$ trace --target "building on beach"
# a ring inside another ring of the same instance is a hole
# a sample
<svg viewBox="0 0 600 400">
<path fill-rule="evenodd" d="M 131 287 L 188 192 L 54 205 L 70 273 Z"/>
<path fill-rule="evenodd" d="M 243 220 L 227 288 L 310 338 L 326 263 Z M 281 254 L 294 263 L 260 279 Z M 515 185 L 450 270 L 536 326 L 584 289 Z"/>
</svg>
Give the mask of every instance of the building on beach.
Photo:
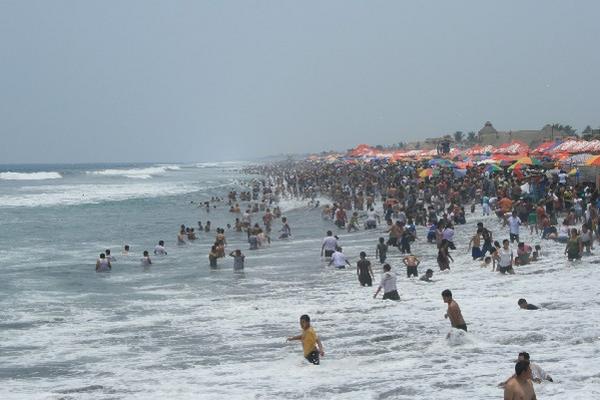
<svg viewBox="0 0 600 400">
<path fill-rule="evenodd" d="M 526 130 L 504 131 L 499 131 L 495 129 L 490 121 L 487 121 L 478 133 L 478 143 L 482 145 L 491 145 L 496 146 L 506 142 L 519 141 L 525 143 L 530 147 L 533 148 L 544 142 L 551 141 L 559 139 L 560 140 L 566 139 L 570 135 L 563 131 L 558 130 L 549 124 L 546 125 L 539 130 Z"/>
</svg>

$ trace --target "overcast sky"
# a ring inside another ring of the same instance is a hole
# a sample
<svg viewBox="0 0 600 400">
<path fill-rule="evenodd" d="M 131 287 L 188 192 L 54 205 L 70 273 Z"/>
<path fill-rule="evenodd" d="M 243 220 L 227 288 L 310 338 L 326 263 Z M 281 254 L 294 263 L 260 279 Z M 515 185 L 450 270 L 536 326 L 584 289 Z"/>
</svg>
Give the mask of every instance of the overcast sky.
<svg viewBox="0 0 600 400">
<path fill-rule="evenodd" d="M 238 159 L 280 153 L 346 149 L 360 143 L 386 144 L 423 139 L 457 131 L 479 130 L 488 119 L 499 129 L 536 129 L 548 122 L 570 123 L 580 131 L 587 125 L 600 126 L 600 1 L 412 1 L 252 1 L 55 1 L 0 0 L 0 163 L 148 161 L 200 161 Z"/>
</svg>

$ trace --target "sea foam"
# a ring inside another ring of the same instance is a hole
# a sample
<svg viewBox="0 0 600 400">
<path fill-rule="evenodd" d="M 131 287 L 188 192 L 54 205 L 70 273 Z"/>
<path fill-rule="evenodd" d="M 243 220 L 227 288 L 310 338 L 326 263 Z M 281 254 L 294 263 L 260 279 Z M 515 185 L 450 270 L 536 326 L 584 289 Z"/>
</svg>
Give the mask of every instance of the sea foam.
<svg viewBox="0 0 600 400">
<path fill-rule="evenodd" d="M 139 198 L 149 198 L 190 193 L 199 189 L 193 185 L 176 183 L 154 184 L 140 182 L 135 184 L 118 184 L 96 185 L 89 184 L 79 185 L 51 185 L 22 187 L 20 195 L 0 195 L 0 207 L 29 207 L 88 204 L 95 204 L 110 201 L 120 201 Z"/>
<path fill-rule="evenodd" d="M 0 172 L 0 180 L 41 180 L 60 179 L 63 177 L 60 173 L 52 171 L 48 172 L 28 172 L 30 173 L 22 172 L 16 172 L 8 171 L 6 172 Z"/>
<path fill-rule="evenodd" d="M 169 171 L 175 171 L 180 170 L 180 167 L 176 165 L 167 165 L 163 166 L 158 166 L 142 168 L 118 169 L 108 169 L 92 171 L 85 172 L 90 175 L 105 176 L 123 177 L 135 179 L 149 179 L 153 177 L 153 176 L 165 174 Z"/>
</svg>

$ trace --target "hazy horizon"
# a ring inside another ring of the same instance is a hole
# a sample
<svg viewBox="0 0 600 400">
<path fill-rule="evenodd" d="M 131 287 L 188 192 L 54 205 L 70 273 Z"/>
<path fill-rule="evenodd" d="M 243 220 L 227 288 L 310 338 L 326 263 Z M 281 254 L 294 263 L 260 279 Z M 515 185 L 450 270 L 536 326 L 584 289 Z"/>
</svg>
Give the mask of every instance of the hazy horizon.
<svg viewBox="0 0 600 400">
<path fill-rule="evenodd" d="M 580 132 L 585 126 L 600 127 L 598 108 L 600 57 L 597 52 L 599 2 L 511 1 L 491 4 L 474 1 L 439 2 L 343 1 L 164 2 L 135 0 L 126 2 L 26 1 L 0 2 L 0 50 L 3 55 L 0 77 L 0 135 L 0 164 L 35 163 L 162 162 L 244 160 L 272 155 L 348 149 L 362 143 L 387 145 L 439 136 L 457 131 L 478 131 L 488 119 L 499 130 L 538 129 L 547 123 L 570 124 Z"/>
</svg>

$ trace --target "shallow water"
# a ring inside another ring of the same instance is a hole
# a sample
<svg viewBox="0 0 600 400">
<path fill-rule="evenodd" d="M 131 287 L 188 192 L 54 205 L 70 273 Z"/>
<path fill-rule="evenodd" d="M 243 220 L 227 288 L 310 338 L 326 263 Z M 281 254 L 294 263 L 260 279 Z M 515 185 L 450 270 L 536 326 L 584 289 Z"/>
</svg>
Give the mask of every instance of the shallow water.
<svg viewBox="0 0 600 400">
<path fill-rule="evenodd" d="M 209 214 L 189 203 L 224 194 L 243 176 L 234 171 L 235 165 L 207 164 L 160 170 L 159 166 L 81 166 L 57 170 L 48 165 L 38 171 L 61 173 L 61 179 L 0 181 L 0 267 L 4 275 L 0 283 L 0 399 L 110 399 L 187 398 L 396 399 L 495 399 L 503 397 L 497 384 L 511 375 L 518 351 L 527 351 L 556 381 L 535 386 L 539 399 L 592 399 L 600 397 L 600 315 L 598 254 L 570 264 L 562 254 L 564 247 L 524 234 L 526 243 L 543 245 L 543 261 L 518 269 L 515 276 L 501 276 L 479 267 L 468 255 L 466 245 L 477 221 L 482 220 L 493 229 L 496 240 L 508 236 L 507 228 L 500 228 L 494 219 L 468 215 L 469 223 L 456 229 L 456 249 L 451 272 L 437 273 L 435 248 L 422 239 L 413 245 L 413 252 L 423 258 L 419 273 L 430 267 L 435 271 L 434 284 L 406 278 L 399 253 L 392 251 L 389 259 L 397 272 L 401 302 L 388 302 L 371 299 L 375 288 L 360 288 L 353 270 L 332 271 L 319 257 L 321 239 L 332 224 L 320 219 L 320 211 L 303 206 L 304 202 L 288 201 L 283 206 L 292 228 L 293 238 L 254 252 L 247 250 L 243 234 L 227 231 L 228 251 L 241 247 L 247 255 L 245 274 L 232 274 L 232 260 L 220 260 L 220 269 L 209 271 L 207 254 L 215 233 L 201 234 L 199 240 L 187 246 L 175 246 L 175 236 L 180 223 L 195 226 L 197 221 L 210 219 L 215 227 L 234 221 L 223 205 Z M 285 343 L 285 337 L 299 333 L 298 316 L 308 312 L 327 352 L 319 368 L 303 362 L 299 343 Z M 380 231 L 338 232 L 345 252 L 354 264 L 360 251 L 365 250 L 373 262 L 377 236 L 384 234 Z M 450 287 L 469 326 L 469 333 L 451 332 L 440 293 Z M 154 266 L 145 269 L 138 265 L 141 251 L 152 248 L 158 239 L 166 240 L 169 256 L 154 259 Z M 93 273 L 95 258 L 106 247 L 118 258 L 110 274 Z M 522 296 L 543 309 L 538 311 L 519 311 L 516 302 Z M 132 255 L 121 258 L 119 248 L 125 243 L 132 245 Z M 382 266 L 374 262 L 377 282 Z"/>
</svg>

